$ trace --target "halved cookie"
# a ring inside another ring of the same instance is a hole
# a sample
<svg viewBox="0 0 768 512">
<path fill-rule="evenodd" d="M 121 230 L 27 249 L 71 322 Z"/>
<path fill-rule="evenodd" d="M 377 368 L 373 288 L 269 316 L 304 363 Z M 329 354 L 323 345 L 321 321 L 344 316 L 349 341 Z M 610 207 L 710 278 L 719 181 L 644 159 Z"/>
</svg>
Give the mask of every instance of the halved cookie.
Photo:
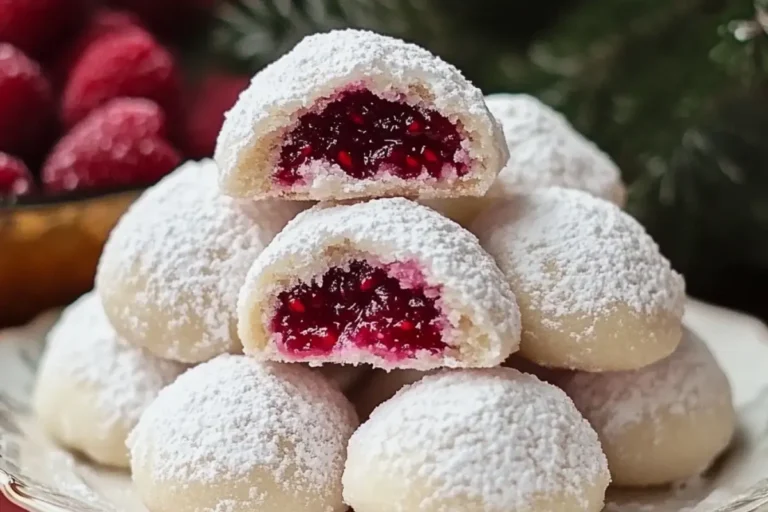
<svg viewBox="0 0 768 512">
<path fill-rule="evenodd" d="M 221 188 L 228 195 L 257 198 L 276 197 L 320 200 L 388 196 L 433 197 L 480 196 L 487 190 L 508 158 L 503 132 L 484 104 L 483 94 L 454 67 L 416 45 L 366 31 L 342 30 L 305 37 L 292 51 L 257 74 L 227 116 L 218 140 L 215 158 L 221 169 Z"/>
<path fill-rule="evenodd" d="M 238 304 L 238 329 L 246 353 L 261 359 L 281 361 L 370 363 L 377 367 L 427 369 L 443 366 L 455 367 L 496 366 L 518 347 L 520 328 L 517 303 L 502 273 L 472 234 L 430 209 L 400 197 L 350 205 L 318 206 L 301 214 L 258 256 L 242 288 Z"/>
</svg>

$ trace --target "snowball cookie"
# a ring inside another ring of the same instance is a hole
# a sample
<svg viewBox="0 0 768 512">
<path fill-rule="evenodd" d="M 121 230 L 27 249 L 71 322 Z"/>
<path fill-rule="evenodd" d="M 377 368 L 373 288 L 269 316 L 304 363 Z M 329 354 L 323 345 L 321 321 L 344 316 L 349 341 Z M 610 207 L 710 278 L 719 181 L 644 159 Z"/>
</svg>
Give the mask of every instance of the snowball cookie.
<svg viewBox="0 0 768 512">
<path fill-rule="evenodd" d="M 514 296 L 502 272 L 469 231 L 431 210 L 405 198 L 386 198 L 348 205 L 319 205 L 298 215 L 256 259 L 243 284 L 238 303 L 239 333 L 247 355 L 263 360 L 311 363 L 371 364 L 376 367 L 426 370 L 441 367 L 491 367 L 499 364 L 518 347 L 520 325 Z"/>
<path fill-rule="evenodd" d="M 301 204 L 277 202 L 239 202 L 219 195 L 217 188 L 217 172 L 213 161 L 188 162 L 146 192 L 131 207 L 110 235 L 99 264 L 96 285 L 108 316 L 118 333 L 132 343 L 146 348 L 158 356 L 188 363 L 202 362 L 224 352 L 238 352 L 243 349 L 237 336 L 235 312 L 238 292 L 252 262 L 275 235 L 301 208 Z"/>
<path fill-rule="evenodd" d="M 66 309 L 48 336 L 46 349 L 39 367 L 33 401 L 33 406 L 39 421 L 48 434 L 63 446 L 82 453 L 97 463 L 122 468 L 129 467 L 128 452 L 125 445 L 126 438 L 139 419 L 142 412 L 154 399 L 160 390 L 175 380 L 186 368 L 181 364 L 156 358 L 143 349 L 129 345 L 120 340 L 108 322 L 98 298 L 94 293 L 88 293 Z"/>
<path fill-rule="evenodd" d="M 362 30 L 336 30 L 306 37 L 289 52 L 257 74 L 227 115 L 216 145 L 216 159 L 221 170 L 222 191 L 236 197 L 324 200 L 393 196 L 432 197 L 480 196 L 486 192 L 508 158 L 502 128 L 486 108 L 482 92 L 464 77 L 459 70 L 424 49 L 401 40 Z"/>
<path fill-rule="evenodd" d="M 522 321 L 521 355 L 543 366 L 592 371 L 630 370 L 650 364 L 669 355 L 680 341 L 685 292 L 683 279 L 660 253 L 658 247 L 638 222 L 611 203 L 580 191 L 555 187 L 522 194 L 517 200 L 493 205 L 478 218 L 473 227 L 483 246 L 493 256 L 508 279 L 519 303 Z"/>
<path fill-rule="evenodd" d="M 330 200 L 392 196 L 433 197 L 477 196 L 486 193 L 508 157 L 501 126 L 487 110 L 482 92 L 453 67 L 421 47 L 390 37 L 362 30 L 338 30 L 308 36 L 277 61 L 256 74 L 225 119 L 214 154 L 221 170 L 221 190 L 236 197 L 266 198 L 273 197 L 307 200 Z"/>
<path fill-rule="evenodd" d="M 605 491 L 610 479 L 606 461 L 596 434 L 562 390 L 508 367 L 479 370 L 450 370 L 428 376 L 398 392 L 392 399 L 379 406 L 350 439 L 343 480 L 345 501 L 357 512 L 448 512 L 596 512 L 602 510 Z"/>
<path fill-rule="evenodd" d="M 518 193 L 545 187 L 558 186 L 581 190 L 623 206 L 626 194 L 619 169 L 610 157 L 574 129 L 565 117 L 535 98 L 525 94 L 494 94 L 485 97 L 486 104 L 491 112 L 502 125 L 510 157 L 484 198 L 466 198 L 435 201 L 429 204 L 460 223 L 467 225 L 492 201 L 513 197 Z"/>
<path fill-rule="evenodd" d="M 681 344 L 670 357 L 639 370 L 596 374 L 577 373 L 560 383 L 576 405 L 597 431 L 607 456 L 614 484 L 624 486 L 649 486 L 679 481 L 702 473 L 728 445 L 734 433 L 736 419 L 727 378 L 704 343 L 686 329 Z"/>
<path fill-rule="evenodd" d="M 347 443 L 358 422 L 352 406 L 336 387 L 317 373 L 303 366 L 261 362 L 242 356 L 225 354 L 192 369 L 163 391 L 142 417 L 128 440 L 131 456 L 131 466 L 136 492 L 151 512 L 339 512 L 347 510 L 342 501 L 341 482 Z"/>
</svg>

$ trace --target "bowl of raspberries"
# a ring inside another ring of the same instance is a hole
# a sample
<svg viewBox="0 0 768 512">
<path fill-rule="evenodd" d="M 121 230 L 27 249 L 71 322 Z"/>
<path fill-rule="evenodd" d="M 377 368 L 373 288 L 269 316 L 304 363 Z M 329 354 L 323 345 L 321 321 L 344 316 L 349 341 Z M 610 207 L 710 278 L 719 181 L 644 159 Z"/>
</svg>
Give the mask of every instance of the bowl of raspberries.
<svg viewBox="0 0 768 512">
<path fill-rule="evenodd" d="M 86 0 L 2 0 L 0 11 L 0 325 L 23 322 L 41 309 L 68 302 L 91 287 L 97 259 L 107 235 L 119 217 L 144 188 L 156 182 L 187 159 L 211 156 L 224 115 L 248 83 L 248 77 L 212 67 L 201 58 L 190 66 L 186 41 L 203 38 L 216 3 L 212 0 L 122 0 L 108 4 Z"/>
</svg>

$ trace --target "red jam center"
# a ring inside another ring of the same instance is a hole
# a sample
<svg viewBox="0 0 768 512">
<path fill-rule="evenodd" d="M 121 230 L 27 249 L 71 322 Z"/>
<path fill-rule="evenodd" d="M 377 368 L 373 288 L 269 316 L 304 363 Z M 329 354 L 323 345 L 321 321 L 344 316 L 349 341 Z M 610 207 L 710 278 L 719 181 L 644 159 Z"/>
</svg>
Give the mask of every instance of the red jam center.
<svg viewBox="0 0 768 512">
<path fill-rule="evenodd" d="M 271 326 L 273 332 L 281 334 L 280 350 L 295 357 L 325 355 L 331 353 L 339 342 L 357 346 L 381 357 L 398 360 L 413 357 L 417 351 L 426 350 L 432 353 L 439 353 L 446 347 L 441 338 L 439 314 L 434 298 L 426 297 L 423 287 L 403 288 L 397 279 L 389 276 L 383 268 L 373 267 L 364 261 L 351 261 L 348 269 L 337 267 L 330 268 L 322 278 L 309 284 L 303 283 L 279 294 L 277 310 Z"/>
<path fill-rule="evenodd" d="M 367 90 L 356 90 L 344 93 L 318 113 L 307 113 L 300 118 L 298 125 L 286 137 L 274 178 L 281 185 L 290 186 L 303 180 L 298 168 L 312 159 L 338 164 L 345 173 L 357 179 L 371 178 L 382 170 L 404 179 L 418 178 L 424 170 L 432 177 L 441 178 L 446 164 L 460 176 L 467 173 L 465 164 L 454 162 L 462 139 L 456 125 L 440 114 L 403 103 L 383 99 Z"/>
</svg>

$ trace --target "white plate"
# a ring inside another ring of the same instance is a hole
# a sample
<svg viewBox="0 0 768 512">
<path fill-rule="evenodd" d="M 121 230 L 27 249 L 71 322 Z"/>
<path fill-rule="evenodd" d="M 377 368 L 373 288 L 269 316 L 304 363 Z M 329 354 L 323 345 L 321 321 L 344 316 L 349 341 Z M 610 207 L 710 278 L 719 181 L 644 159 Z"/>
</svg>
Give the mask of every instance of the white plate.
<svg viewBox="0 0 768 512">
<path fill-rule="evenodd" d="M 749 512 L 768 511 L 768 328 L 762 323 L 748 316 L 691 301 L 686 314 L 686 324 L 707 342 L 725 369 L 733 385 L 735 401 L 740 413 L 740 431 L 732 449 L 707 476 L 679 488 L 629 493 L 611 493 L 606 511 L 617 512 Z M 35 369 L 43 346 L 43 337 L 57 316 L 52 313 L 43 316 L 25 328 L 0 332 L 0 490 L 12 501 L 34 512 L 146 512 L 133 492 L 128 475 L 96 467 L 57 448 L 43 435 L 28 409 Z"/>
</svg>

